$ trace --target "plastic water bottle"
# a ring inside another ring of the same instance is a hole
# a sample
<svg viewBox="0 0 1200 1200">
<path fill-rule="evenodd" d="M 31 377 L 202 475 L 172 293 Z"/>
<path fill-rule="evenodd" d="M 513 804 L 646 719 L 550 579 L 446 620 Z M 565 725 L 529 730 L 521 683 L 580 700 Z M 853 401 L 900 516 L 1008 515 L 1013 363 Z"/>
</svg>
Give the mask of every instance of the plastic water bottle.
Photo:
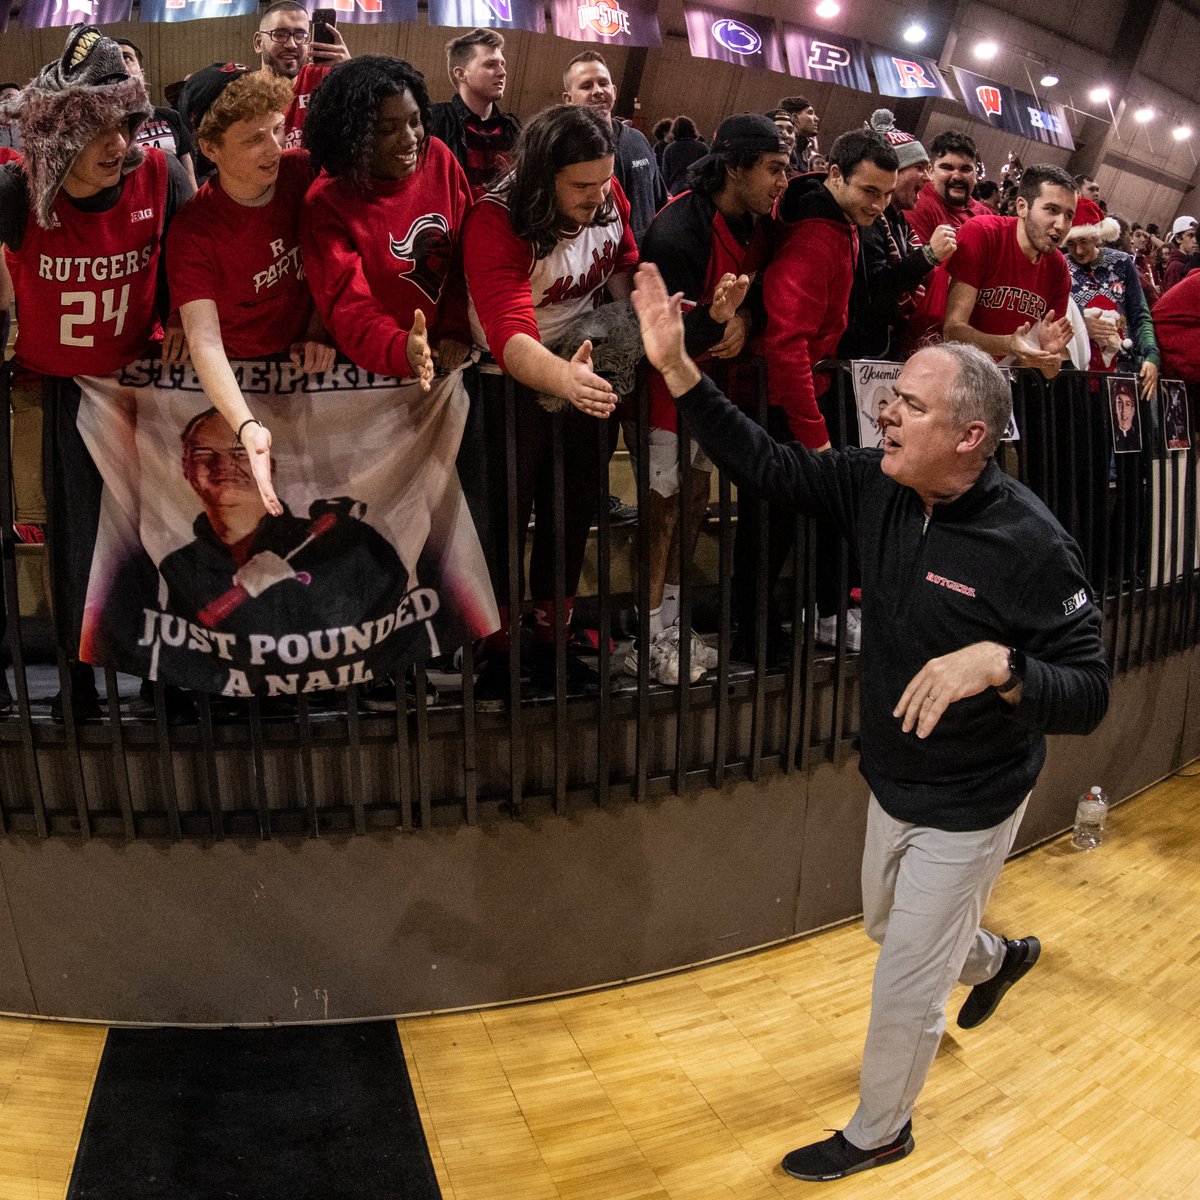
<svg viewBox="0 0 1200 1200">
<path fill-rule="evenodd" d="M 1072 838 L 1072 845 L 1078 849 L 1088 850 L 1096 847 L 1103 841 L 1109 804 L 1107 794 L 1097 785 L 1082 795 L 1078 801 Z"/>
</svg>

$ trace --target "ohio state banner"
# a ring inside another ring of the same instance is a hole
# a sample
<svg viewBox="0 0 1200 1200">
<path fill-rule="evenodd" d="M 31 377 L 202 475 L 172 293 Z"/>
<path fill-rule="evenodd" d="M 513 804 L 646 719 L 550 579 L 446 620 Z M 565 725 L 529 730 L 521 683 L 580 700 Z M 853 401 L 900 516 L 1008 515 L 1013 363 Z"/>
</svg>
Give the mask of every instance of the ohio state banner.
<svg viewBox="0 0 1200 1200">
<path fill-rule="evenodd" d="M 130 19 L 132 0 L 23 0 L 19 8 L 21 26 L 26 29 L 60 26 L 71 26 L 79 22 L 101 26 Z"/>
<path fill-rule="evenodd" d="M 119 376 L 80 379 L 79 431 L 104 481 L 97 540 L 90 570 L 80 652 L 82 660 L 188 688 L 235 696 L 297 694 L 369 681 L 382 673 L 447 651 L 497 628 L 499 621 L 480 544 L 461 491 L 454 463 L 469 405 L 459 372 L 437 380 L 431 393 L 342 363 L 316 380 L 299 375 L 288 363 L 244 362 L 233 365 L 251 408 L 271 431 L 274 483 L 285 514 L 266 515 L 246 460 L 223 419 L 212 409 L 192 369 L 149 361 L 131 364 Z"/>
<path fill-rule="evenodd" d="M 662 43 L 657 16 L 657 5 L 650 0 L 553 0 L 552 9 L 553 32 L 560 37 L 572 40 L 624 46 L 657 46 Z"/>
<path fill-rule="evenodd" d="M 544 33 L 546 26 L 544 6 L 539 0 L 429 0 L 428 20 L 430 25 L 470 28 L 477 27 L 512 28 Z"/>
<path fill-rule="evenodd" d="M 950 100 L 958 99 L 943 76 L 934 60 L 909 54 L 898 53 L 871 45 L 869 50 L 878 92 L 883 95 L 904 98 L 938 97 Z"/>
<path fill-rule="evenodd" d="M 780 22 L 789 74 L 801 78 L 834 84 L 868 93 L 872 91 L 862 42 L 855 38 L 807 28 L 785 22 Z"/>
<path fill-rule="evenodd" d="M 684 13 L 691 54 L 696 56 L 783 73 L 785 68 L 781 42 L 776 21 L 772 17 L 729 13 L 685 0 Z"/>
<path fill-rule="evenodd" d="M 140 21 L 150 23 L 171 23 L 202 19 L 241 16 L 257 13 L 259 7 L 257 0 L 142 0 L 140 7 Z"/>
</svg>

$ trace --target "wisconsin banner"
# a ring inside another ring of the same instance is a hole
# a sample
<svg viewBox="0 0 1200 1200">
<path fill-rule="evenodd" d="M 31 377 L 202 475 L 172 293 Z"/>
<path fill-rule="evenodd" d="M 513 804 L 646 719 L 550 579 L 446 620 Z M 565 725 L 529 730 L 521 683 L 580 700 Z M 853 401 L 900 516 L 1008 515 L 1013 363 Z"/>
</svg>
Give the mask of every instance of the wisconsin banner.
<svg viewBox="0 0 1200 1200">
<path fill-rule="evenodd" d="M 101 26 L 116 22 L 129 20 L 132 8 L 132 0 L 24 0 L 19 9 L 21 26 L 26 29 L 71 26 L 78 22 Z"/>
<path fill-rule="evenodd" d="M 285 513 L 266 515 L 244 453 L 206 397 L 192 369 L 149 361 L 131 364 L 120 376 L 82 379 L 78 429 L 104 481 L 97 540 L 89 576 L 80 651 L 83 660 L 184 687 L 235 696 L 297 694 L 365 682 L 412 662 L 438 655 L 497 628 L 499 621 L 480 544 L 461 491 L 454 463 L 469 405 L 459 372 L 437 380 L 431 393 L 342 364 L 315 380 L 298 375 L 289 363 L 245 362 L 233 366 L 252 409 L 271 431 L 274 483 Z"/>
<path fill-rule="evenodd" d="M 553 0 L 552 9 L 553 32 L 558 36 L 570 40 L 629 46 L 657 46 L 662 43 L 657 16 L 657 5 L 650 0 Z"/>
<path fill-rule="evenodd" d="M 545 12 L 540 0 L 429 0 L 428 20 L 430 25 L 470 28 L 479 27 L 510 28 L 523 29 L 544 34 L 546 27 Z"/>
<path fill-rule="evenodd" d="M 1008 87 L 958 67 L 952 67 L 968 111 L 975 118 L 1011 133 L 1031 139 L 1073 150 L 1074 144 L 1063 106 L 1042 101 L 1040 105 L 1034 96 Z"/>
<path fill-rule="evenodd" d="M 144 22 L 171 23 L 210 18 L 243 16 L 258 12 L 258 0 L 142 0 L 140 7 L 140 20 Z"/>
<path fill-rule="evenodd" d="M 772 17 L 741 14 L 734 17 L 720 10 L 685 0 L 684 13 L 691 53 L 696 56 L 783 73 L 785 69 L 783 52 L 776 22 Z"/>
<path fill-rule="evenodd" d="M 872 92 L 862 43 L 858 39 L 781 22 L 788 72 L 795 77 L 835 84 L 864 92 Z"/>
<path fill-rule="evenodd" d="M 878 92 L 883 95 L 904 98 L 938 97 L 950 100 L 958 99 L 943 76 L 934 60 L 918 56 L 899 54 L 872 45 L 868 47 Z"/>
</svg>

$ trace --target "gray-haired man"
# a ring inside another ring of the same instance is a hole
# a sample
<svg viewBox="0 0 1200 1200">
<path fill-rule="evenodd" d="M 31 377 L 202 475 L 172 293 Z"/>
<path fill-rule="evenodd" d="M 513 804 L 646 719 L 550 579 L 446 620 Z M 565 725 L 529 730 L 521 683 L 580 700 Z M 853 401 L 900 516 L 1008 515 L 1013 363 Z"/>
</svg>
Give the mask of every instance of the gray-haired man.
<svg viewBox="0 0 1200 1200">
<path fill-rule="evenodd" d="M 974 986 L 957 1019 L 968 1029 L 987 1020 L 1004 994 L 1037 960 L 1037 939 L 1007 940 L 981 928 L 980 921 L 1044 760 L 1046 733 L 1088 733 L 1098 724 L 1108 705 L 1108 675 L 1100 635 L 1100 614 L 1090 599 L 1079 549 L 1038 499 L 999 469 L 992 457 L 1011 412 L 1010 386 L 985 353 L 950 342 L 909 358 L 883 413 L 883 448 L 820 452 L 776 442 L 728 402 L 685 353 L 678 297 L 669 297 L 654 266 L 640 266 L 634 296 L 646 351 L 710 458 L 736 482 L 778 503 L 831 518 L 857 546 L 863 582 L 860 769 L 871 788 L 862 875 L 866 931 L 881 944 L 862 1070 L 859 1106 L 843 1133 L 788 1153 L 782 1167 L 796 1178 L 823 1182 L 900 1159 L 912 1151 L 911 1115 L 944 1030 L 946 1001 L 956 980 Z M 727 276 L 722 286 L 744 288 L 748 281 Z"/>
</svg>

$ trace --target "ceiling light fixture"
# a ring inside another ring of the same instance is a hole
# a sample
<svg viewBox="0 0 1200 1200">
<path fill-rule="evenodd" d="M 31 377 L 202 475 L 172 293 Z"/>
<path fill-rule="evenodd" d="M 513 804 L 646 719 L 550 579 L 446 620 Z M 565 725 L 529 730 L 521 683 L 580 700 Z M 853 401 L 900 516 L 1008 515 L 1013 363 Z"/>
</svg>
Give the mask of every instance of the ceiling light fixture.
<svg viewBox="0 0 1200 1200">
<path fill-rule="evenodd" d="M 995 42 L 990 40 L 980 42 L 975 45 L 973 52 L 976 58 L 984 61 L 988 61 L 994 58 L 998 52 L 999 47 Z"/>
<path fill-rule="evenodd" d="M 1177 141 L 1182 141 L 1191 137 L 1193 131 L 1190 127 L 1185 125 L 1176 127 L 1172 132 L 1172 137 Z"/>
<path fill-rule="evenodd" d="M 1133 115 L 1136 122 L 1143 124 L 1151 120 L 1155 115 L 1154 109 L 1150 107 L 1143 107 L 1136 110 Z"/>
<path fill-rule="evenodd" d="M 1040 80 L 1040 86 L 1047 88 L 1055 86 L 1059 83 L 1059 77 L 1049 73 L 1042 76 Z"/>
<path fill-rule="evenodd" d="M 902 36 L 906 43 L 916 45 L 924 42 L 928 35 L 926 28 L 918 22 L 914 21 L 909 23 L 903 32 Z"/>
<path fill-rule="evenodd" d="M 1088 97 L 1090 102 L 1094 104 L 1104 103 L 1110 99 L 1111 93 L 1109 88 L 1101 86 L 1092 89 L 1089 93 Z"/>
<path fill-rule="evenodd" d="M 816 9 L 816 14 L 819 18 L 830 19 L 837 16 L 841 10 L 840 5 L 834 0 L 821 0 Z"/>
</svg>

